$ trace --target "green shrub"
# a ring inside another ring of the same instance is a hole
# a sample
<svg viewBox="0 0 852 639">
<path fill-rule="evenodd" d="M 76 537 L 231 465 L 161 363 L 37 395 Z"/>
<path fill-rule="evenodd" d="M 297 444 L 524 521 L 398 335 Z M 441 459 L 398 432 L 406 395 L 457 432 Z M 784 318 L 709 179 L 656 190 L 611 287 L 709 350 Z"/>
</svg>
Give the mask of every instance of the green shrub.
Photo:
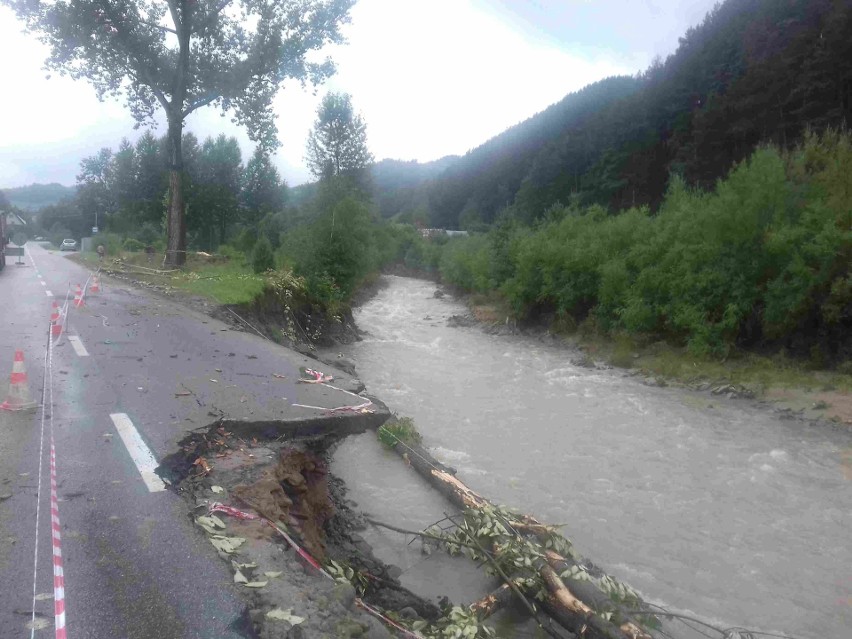
<svg viewBox="0 0 852 639">
<path fill-rule="evenodd" d="M 246 255 L 234 247 L 228 244 L 223 244 L 218 247 L 217 253 L 228 260 L 239 265 L 245 264 L 246 260 Z"/>
<path fill-rule="evenodd" d="M 146 245 L 142 242 L 136 239 L 128 237 L 123 241 L 122 245 L 124 250 L 134 252 L 144 251 Z"/>
<path fill-rule="evenodd" d="M 487 235 L 450 241 L 442 250 L 439 268 L 444 279 L 471 292 L 500 288 L 519 316 L 549 312 L 604 331 L 656 336 L 687 347 L 696 356 L 726 356 L 735 345 L 765 342 L 783 343 L 795 336 L 796 351 L 820 365 L 828 364 L 826 353 L 842 358 L 852 352 L 848 331 L 852 321 L 852 136 L 830 131 L 820 135 L 808 135 L 800 147 L 785 155 L 773 148 L 760 148 L 736 167 L 710 193 L 692 189 L 676 175 L 656 216 L 645 209 L 632 209 L 613 216 L 600 207 L 552 207 L 532 229 L 505 215 Z M 421 258 L 412 248 L 405 259 L 412 262 Z"/>
<path fill-rule="evenodd" d="M 261 236 L 257 241 L 254 246 L 251 260 L 254 273 L 259 274 L 274 269 L 275 265 L 274 260 L 274 256 L 270 242 L 265 236 Z"/>
</svg>

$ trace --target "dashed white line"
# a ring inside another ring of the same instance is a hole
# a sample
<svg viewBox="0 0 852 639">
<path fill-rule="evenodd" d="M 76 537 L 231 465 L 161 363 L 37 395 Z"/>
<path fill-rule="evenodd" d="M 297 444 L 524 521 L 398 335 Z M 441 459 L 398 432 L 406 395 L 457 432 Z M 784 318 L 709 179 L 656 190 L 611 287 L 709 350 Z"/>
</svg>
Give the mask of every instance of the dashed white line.
<svg viewBox="0 0 852 639">
<path fill-rule="evenodd" d="M 51 297 L 53 297 L 54 296 L 52 292 L 49 290 L 45 290 L 46 296 Z"/>
<path fill-rule="evenodd" d="M 73 335 L 68 335 L 68 339 L 77 355 L 81 357 L 88 357 L 89 354 L 82 342 L 79 336 Z"/>
<path fill-rule="evenodd" d="M 154 492 L 164 491 L 167 487 L 162 480 L 154 471 L 158 464 L 157 460 L 144 442 L 127 414 L 121 413 L 115 413 L 110 416 L 119 434 L 149 491 Z"/>
<path fill-rule="evenodd" d="M 46 287 L 47 285 L 45 281 L 44 280 L 40 280 L 41 285 Z"/>
</svg>

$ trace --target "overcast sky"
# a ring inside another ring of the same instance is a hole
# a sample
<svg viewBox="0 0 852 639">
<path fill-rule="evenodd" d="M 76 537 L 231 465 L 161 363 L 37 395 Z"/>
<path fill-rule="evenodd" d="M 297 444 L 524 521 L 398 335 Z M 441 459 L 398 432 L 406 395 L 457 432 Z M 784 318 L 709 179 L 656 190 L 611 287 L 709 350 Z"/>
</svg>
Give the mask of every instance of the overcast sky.
<svg viewBox="0 0 852 639">
<path fill-rule="evenodd" d="M 332 49 L 339 73 L 314 94 L 288 84 L 275 100 L 281 146 L 275 159 L 288 184 L 295 185 L 310 179 L 303 159 L 306 136 L 314 120 L 318 101 L 326 90 L 347 91 L 367 122 L 369 144 L 376 158 L 428 161 L 450 154 L 461 154 L 589 83 L 614 74 L 632 74 L 645 68 L 656 55 L 665 57 L 676 49 L 678 38 L 690 26 L 700 23 L 714 0 L 360 0 L 351 12 L 352 22 L 345 30 L 349 44 Z M 80 160 L 106 145 L 115 148 L 123 135 L 135 140 L 139 133 L 121 102 L 99 102 L 89 84 L 55 76 L 48 79 L 41 67 L 46 54 L 44 47 L 21 27 L 7 7 L 0 7 L 0 84 L 5 90 L 0 105 L 0 188 L 38 182 L 74 183 Z M 187 127 L 201 138 L 223 132 L 238 137 L 246 160 L 253 148 L 245 133 L 208 107 L 190 116 Z"/>
</svg>

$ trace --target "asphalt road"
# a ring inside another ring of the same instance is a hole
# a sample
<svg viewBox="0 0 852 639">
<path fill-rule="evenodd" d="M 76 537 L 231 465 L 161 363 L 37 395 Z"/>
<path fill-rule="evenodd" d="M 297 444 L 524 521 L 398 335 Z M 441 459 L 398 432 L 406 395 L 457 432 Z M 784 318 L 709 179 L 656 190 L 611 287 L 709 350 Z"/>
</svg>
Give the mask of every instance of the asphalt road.
<svg viewBox="0 0 852 639">
<path fill-rule="evenodd" d="M 88 293 L 83 308 L 70 307 L 64 337 L 53 347 L 49 378 L 44 376 L 51 301 L 63 303 L 71 285 L 85 282 L 90 272 L 60 254 L 29 243 L 23 267 L 11 263 L 0 274 L 0 399 L 5 399 L 15 349 L 24 350 L 30 392 L 38 402 L 52 379 L 53 401 L 25 414 L 0 411 L 0 528 L 0 638 L 55 636 L 48 453 L 51 424 L 54 434 L 68 637 L 75 638 L 226 638 L 247 636 L 241 621 L 244 604 L 232 583 L 232 574 L 191 520 L 184 502 L 144 471 L 146 449 L 157 460 L 172 452 L 188 430 L 206 426 L 222 415 L 235 419 L 265 420 L 316 416 L 317 410 L 292 407 L 293 403 L 330 407 L 352 404 L 352 397 L 324 387 L 296 383 L 299 365 L 314 366 L 316 362 L 163 299 L 103 278 L 100 293 Z M 332 371 L 340 387 L 352 388 L 356 383 L 338 371 Z M 32 610 L 36 608 L 35 631 L 31 630 Z"/>
</svg>

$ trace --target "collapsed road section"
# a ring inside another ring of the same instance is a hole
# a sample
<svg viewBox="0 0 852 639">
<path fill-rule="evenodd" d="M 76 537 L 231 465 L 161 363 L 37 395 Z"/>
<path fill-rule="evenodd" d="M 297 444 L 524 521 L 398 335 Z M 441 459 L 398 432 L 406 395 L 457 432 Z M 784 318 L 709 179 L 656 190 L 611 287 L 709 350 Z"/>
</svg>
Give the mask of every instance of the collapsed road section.
<svg viewBox="0 0 852 639">
<path fill-rule="evenodd" d="M 343 437 L 379 427 L 390 416 L 386 406 L 365 396 L 350 409 L 323 409 L 316 417 L 245 421 L 221 419 L 181 440 L 178 451 L 164 459 L 158 471 L 187 502 L 194 522 L 233 570 L 234 582 L 247 601 L 247 615 L 257 636 L 265 639 L 289 637 L 368 637 L 374 639 L 389 637 L 395 621 L 380 611 L 397 611 L 411 619 L 434 621 L 442 614 L 438 608 L 402 587 L 387 566 L 375 558 L 356 530 L 365 523 L 346 503 L 344 485 L 328 473 L 328 462 L 334 445 Z"/>
</svg>

